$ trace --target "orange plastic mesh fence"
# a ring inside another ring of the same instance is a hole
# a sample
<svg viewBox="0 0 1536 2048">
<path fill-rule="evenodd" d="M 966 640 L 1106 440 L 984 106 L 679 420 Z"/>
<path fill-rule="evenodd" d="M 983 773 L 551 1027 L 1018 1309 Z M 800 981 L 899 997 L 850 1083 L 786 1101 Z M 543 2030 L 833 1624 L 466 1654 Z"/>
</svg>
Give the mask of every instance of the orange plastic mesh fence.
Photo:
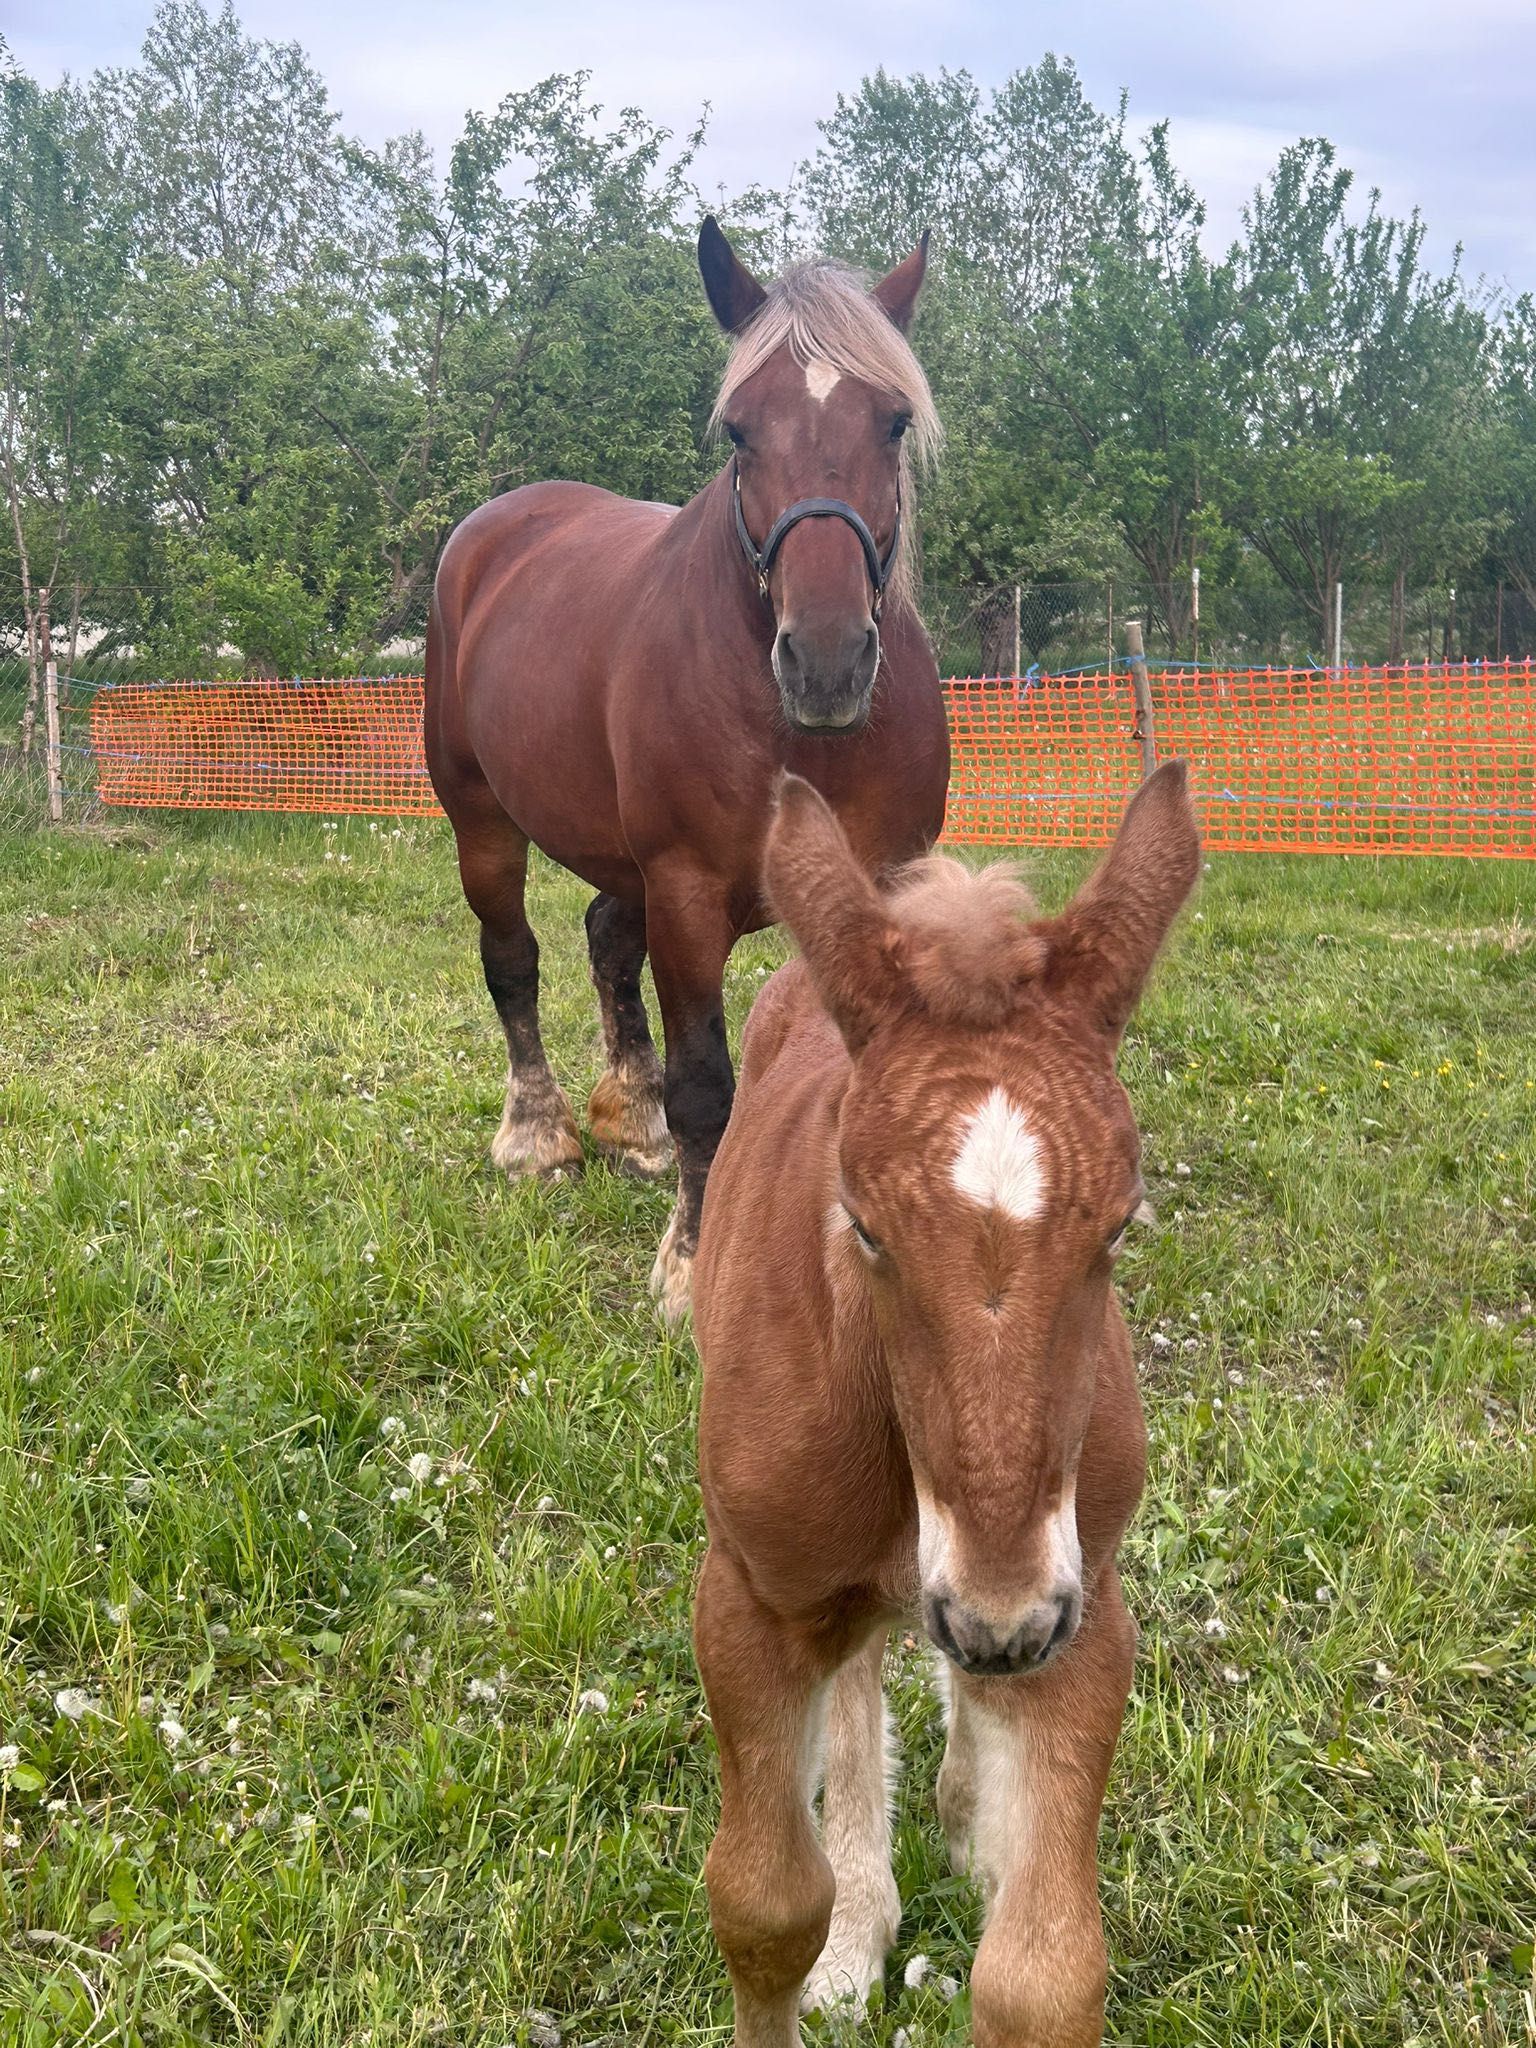
<svg viewBox="0 0 1536 2048">
<path fill-rule="evenodd" d="M 133 683 L 102 688 L 92 701 L 90 723 L 100 800 L 106 804 L 180 808 L 401 815 L 438 813 L 439 808 L 427 774 L 422 743 L 422 681 L 418 676 L 326 682 Z"/>
<path fill-rule="evenodd" d="M 1207 846 L 1212 849 L 1447 854 L 1536 858 L 1536 668 L 1529 662 L 1341 671 L 1152 672 L 1157 753 L 1188 757 Z M 345 681 L 128 684 L 98 690 L 89 714 L 101 801 L 125 805 L 399 815 L 437 812 L 422 753 L 420 678 Z M 946 686 L 954 748 L 947 839 L 964 845 L 1105 844 L 1140 771 L 1131 685 L 1124 673 L 954 681 Z"/>
<path fill-rule="evenodd" d="M 1157 755 L 1187 757 L 1206 846 L 1214 850 L 1451 854 L 1484 857 L 1536 857 L 1536 669 L 1529 663 L 1319 671 L 1153 672 L 1150 677 Z M 1131 684 L 1123 674 L 954 683 L 949 685 L 953 762 L 946 838 L 970 844 L 1105 844 L 1141 771 Z"/>
</svg>

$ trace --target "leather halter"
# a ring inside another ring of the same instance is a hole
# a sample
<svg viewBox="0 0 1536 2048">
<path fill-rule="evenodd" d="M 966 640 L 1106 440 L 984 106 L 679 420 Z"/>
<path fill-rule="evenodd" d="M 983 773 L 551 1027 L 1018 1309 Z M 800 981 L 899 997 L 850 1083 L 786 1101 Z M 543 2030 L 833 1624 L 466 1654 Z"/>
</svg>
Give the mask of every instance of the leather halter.
<svg viewBox="0 0 1536 2048">
<path fill-rule="evenodd" d="M 896 516 L 889 548 L 882 559 L 869 527 L 859 513 L 845 501 L 828 498 L 809 498 L 792 503 L 774 522 L 760 550 L 753 542 L 744 516 L 738 463 L 732 458 L 732 484 L 736 531 L 747 560 L 756 575 L 760 597 L 769 599 L 768 578 L 783 541 L 795 525 L 808 518 L 838 518 L 851 528 L 860 545 L 873 591 L 872 618 L 879 620 L 884 596 L 900 545 L 902 526 L 901 479 L 898 471 Z"/>
</svg>

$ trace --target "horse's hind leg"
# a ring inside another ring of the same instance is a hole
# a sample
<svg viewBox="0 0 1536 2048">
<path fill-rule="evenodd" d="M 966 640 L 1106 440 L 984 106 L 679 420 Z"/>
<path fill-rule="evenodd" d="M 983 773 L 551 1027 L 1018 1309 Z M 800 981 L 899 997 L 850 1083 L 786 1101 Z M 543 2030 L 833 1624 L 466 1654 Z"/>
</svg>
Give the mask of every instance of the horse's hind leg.
<svg viewBox="0 0 1536 2048">
<path fill-rule="evenodd" d="M 524 909 L 529 840 L 505 818 L 458 831 L 459 865 L 465 897 L 481 923 L 481 955 L 486 983 L 504 1030 L 508 1051 L 508 1074 L 503 1118 L 490 1149 L 494 1166 L 511 1176 L 545 1174 L 581 1168 L 583 1153 L 570 1105 L 548 1066 L 538 1024 L 538 946 Z"/>
<path fill-rule="evenodd" d="M 599 999 L 607 1065 L 589 1100 L 588 1113 L 594 1143 L 617 1168 L 642 1178 L 653 1178 L 665 1172 L 674 1157 L 663 1104 L 663 1070 L 652 1040 L 641 991 L 641 973 L 647 948 L 644 905 L 630 904 L 605 893 L 595 897 L 585 913 L 592 977 Z"/>
<path fill-rule="evenodd" d="M 822 1804 L 822 1846 L 835 1874 L 836 1890 L 828 1939 L 801 1995 L 802 2011 L 829 2010 L 839 2005 L 864 2004 L 870 1991 L 883 1980 L 886 1955 L 895 1939 L 900 1917 L 900 1900 L 892 1870 L 890 1787 L 894 1755 L 881 1686 L 881 1662 L 886 1633 L 882 1628 L 841 1668 L 833 1684 L 827 1717 Z"/>
</svg>

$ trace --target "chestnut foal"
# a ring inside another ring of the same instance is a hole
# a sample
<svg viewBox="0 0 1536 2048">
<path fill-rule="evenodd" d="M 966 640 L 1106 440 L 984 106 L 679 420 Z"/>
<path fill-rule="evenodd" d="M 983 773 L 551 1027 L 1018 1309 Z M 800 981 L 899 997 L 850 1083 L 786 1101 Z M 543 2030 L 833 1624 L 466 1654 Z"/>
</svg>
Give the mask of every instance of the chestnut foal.
<svg viewBox="0 0 1536 2048">
<path fill-rule="evenodd" d="M 713 1923 L 732 1975 L 736 2048 L 791 2048 L 799 2010 L 863 1999 L 880 1978 L 901 1912 L 890 1863 L 889 1742 L 879 1671 L 888 1626 L 917 1607 L 942 1660 L 949 1732 L 937 1803 L 954 1862 L 977 1876 L 989 1910 L 971 1978 L 977 2048 L 1085 2048 L 1102 2040 L 1106 1964 L 1097 1893 L 1096 1827 L 1132 1672 L 1134 1634 L 1114 1562 L 1144 1482 L 1145 1436 L 1127 1328 L 1110 1286 L 1115 1257 L 1143 1202 L 1136 1123 L 1114 1069 L 1117 1045 L 1165 934 L 1197 877 L 1199 845 L 1182 762 L 1169 762 L 1137 793 L 1100 868 L 1061 916 L 1036 919 L 1018 882 L 934 857 L 879 893 L 831 812 L 806 782 L 785 777 L 766 852 L 767 895 L 802 950 L 760 993 L 745 1033 L 740 1093 L 708 1184 L 695 1278 L 696 1330 L 705 1369 L 699 1444 L 710 1544 L 697 1594 L 694 1640 L 720 1752 L 723 1815 L 705 1867 Z M 822 1785 L 821 1840 L 811 1811 Z"/>
</svg>

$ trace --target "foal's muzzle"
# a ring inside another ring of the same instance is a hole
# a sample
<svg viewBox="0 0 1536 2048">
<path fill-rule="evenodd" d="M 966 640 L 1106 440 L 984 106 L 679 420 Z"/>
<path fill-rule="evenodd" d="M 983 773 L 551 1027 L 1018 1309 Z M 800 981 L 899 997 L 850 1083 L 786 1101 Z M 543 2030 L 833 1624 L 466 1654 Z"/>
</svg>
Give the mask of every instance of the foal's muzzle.
<svg viewBox="0 0 1536 2048">
<path fill-rule="evenodd" d="M 867 722 L 880 651 L 878 627 L 869 619 L 832 631 L 818 631 L 787 625 L 781 628 L 774 643 L 772 661 L 786 720 L 798 731 L 826 736 L 857 732 Z"/>
<path fill-rule="evenodd" d="M 1038 1670 L 1071 1640 L 1079 1626 L 1082 1608 L 1081 1588 L 1065 1585 L 1028 1607 L 1001 1627 L 981 1618 L 952 1595 L 929 1593 L 924 1598 L 924 1625 L 933 1643 L 961 1669 L 976 1675 L 1012 1675 Z"/>
</svg>

